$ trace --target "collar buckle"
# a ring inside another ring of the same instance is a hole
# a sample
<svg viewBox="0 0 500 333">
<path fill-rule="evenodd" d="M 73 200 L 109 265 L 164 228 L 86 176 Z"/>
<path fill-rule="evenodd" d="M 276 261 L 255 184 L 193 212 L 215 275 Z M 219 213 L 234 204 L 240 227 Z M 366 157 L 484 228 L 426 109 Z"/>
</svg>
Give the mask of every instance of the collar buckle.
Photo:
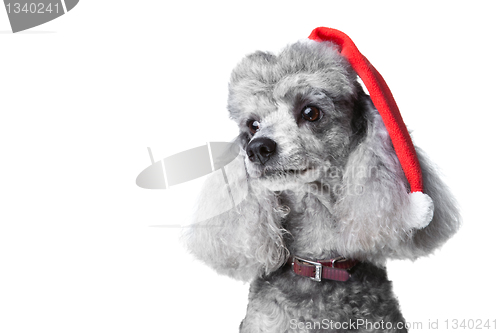
<svg viewBox="0 0 500 333">
<path fill-rule="evenodd" d="M 313 280 L 319 282 L 321 282 L 322 273 L 323 267 L 321 263 L 313 261 L 308 260 L 301 258 L 295 256 L 294 259 L 298 261 L 299 263 L 302 262 L 312 265 L 315 267 L 315 272 L 314 277 L 309 277 Z M 333 264 L 336 259 L 333 259 L 332 262 L 332 266 Z M 293 266 L 293 261 L 292 264 Z"/>
</svg>

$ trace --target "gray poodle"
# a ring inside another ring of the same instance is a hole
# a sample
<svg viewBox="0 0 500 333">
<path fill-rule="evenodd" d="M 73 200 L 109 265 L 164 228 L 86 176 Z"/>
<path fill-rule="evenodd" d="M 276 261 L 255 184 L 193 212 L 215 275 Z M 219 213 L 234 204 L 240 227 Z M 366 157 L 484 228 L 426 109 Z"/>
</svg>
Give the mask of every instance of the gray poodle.
<svg viewBox="0 0 500 333">
<path fill-rule="evenodd" d="M 247 313 L 240 327 L 240 332 L 406 332 L 405 323 L 386 273 L 385 263 L 389 259 L 414 259 L 427 255 L 443 244 L 459 227 L 460 217 L 453 198 L 423 153 L 417 149 L 425 192 L 431 211 L 424 211 L 410 199 L 408 182 L 380 114 L 357 80 L 357 74 L 334 43 L 307 40 L 290 45 L 277 55 L 261 52 L 248 55 L 234 70 L 230 78 L 228 108 L 230 116 L 239 126 L 239 155 L 219 173 L 213 173 L 206 183 L 195 214 L 195 221 L 185 234 L 188 247 L 193 254 L 220 273 L 238 279 L 251 282 Z"/>
</svg>

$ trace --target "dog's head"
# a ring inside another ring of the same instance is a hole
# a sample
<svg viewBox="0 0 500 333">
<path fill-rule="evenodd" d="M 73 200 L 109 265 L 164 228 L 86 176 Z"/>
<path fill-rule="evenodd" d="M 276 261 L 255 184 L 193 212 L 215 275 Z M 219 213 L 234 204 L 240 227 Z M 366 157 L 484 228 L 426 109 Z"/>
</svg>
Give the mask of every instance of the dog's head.
<svg viewBox="0 0 500 333">
<path fill-rule="evenodd" d="M 246 153 L 245 164 L 250 177 L 257 178 L 269 188 L 278 191 L 292 189 L 305 189 L 304 185 L 319 181 L 331 183 L 339 180 L 339 171 L 344 169 L 349 153 L 364 135 L 365 123 L 362 112 L 364 100 L 364 94 L 355 74 L 346 61 L 337 51 L 334 44 L 309 41 L 293 44 L 276 56 L 268 53 L 258 52 L 246 57 L 233 72 L 229 88 L 229 99 L 228 106 L 231 118 L 236 121 L 240 129 L 240 142 Z"/>
<path fill-rule="evenodd" d="M 192 252 L 220 272 L 242 279 L 247 279 L 279 269 L 290 253 L 316 259 L 327 258 L 334 254 L 381 264 L 388 258 L 415 258 L 430 253 L 456 232 L 459 225 L 459 215 L 453 198 L 423 154 L 417 149 L 426 196 L 409 196 L 410 187 L 381 116 L 357 80 L 357 75 L 335 45 L 329 42 L 304 41 L 289 46 L 277 55 L 261 52 L 247 56 L 234 70 L 230 80 L 228 106 L 230 116 L 240 127 L 239 139 L 243 160 L 227 166 L 224 174 L 215 176 L 208 182 L 201 199 L 200 211 L 220 210 L 222 204 L 231 198 L 214 194 L 214 188 L 230 188 L 230 195 L 242 198 L 233 208 L 204 221 L 190 230 L 189 241 Z M 434 204 L 434 215 L 428 214 L 429 202 Z M 244 187 L 243 195 L 236 193 Z"/>
</svg>

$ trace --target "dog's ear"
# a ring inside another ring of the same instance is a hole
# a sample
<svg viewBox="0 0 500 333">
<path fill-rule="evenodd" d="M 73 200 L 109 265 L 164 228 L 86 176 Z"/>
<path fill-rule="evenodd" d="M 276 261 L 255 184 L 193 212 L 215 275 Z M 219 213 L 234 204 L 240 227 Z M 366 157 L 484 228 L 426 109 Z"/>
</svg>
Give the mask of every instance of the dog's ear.
<svg viewBox="0 0 500 333">
<path fill-rule="evenodd" d="M 347 162 L 343 176 L 344 190 L 340 195 L 335 205 L 335 211 L 339 236 L 339 251 L 345 256 L 382 262 L 387 258 L 414 258 L 431 252 L 454 234 L 458 227 L 460 218 L 453 197 L 439 178 L 435 170 L 419 150 L 417 152 L 423 177 L 424 192 L 409 193 L 410 188 L 386 128 L 379 113 L 367 95 L 359 91 L 356 107 L 363 110 L 357 112 L 364 120 L 362 138 L 352 150 Z"/>
<path fill-rule="evenodd" d="M 247 176 L 244 164 L 244 151 L 241 151 L 239 156 L 223 169 L 210 175 L 206 182 L 199 198 L 193 224 L 187 229 L 183 236 L 190 252 L 220 273 L 240 280 L 249 281 L 260 275 L 269 273 L 280 267 L 286 260 L 288 255 L 282 236 L 285 230 L 281 229 L 281 220 L 287 212 L 280 210 L 277 197 L 269 190 L 257 187 Z"/>
</svg>

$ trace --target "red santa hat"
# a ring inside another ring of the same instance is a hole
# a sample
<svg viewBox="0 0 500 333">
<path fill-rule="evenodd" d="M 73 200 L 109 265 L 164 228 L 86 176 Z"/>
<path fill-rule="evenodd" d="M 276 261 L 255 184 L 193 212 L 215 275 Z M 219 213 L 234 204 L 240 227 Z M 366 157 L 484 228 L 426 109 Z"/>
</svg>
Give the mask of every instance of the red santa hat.
<svg viewBox="0 0 500 333">
<path fill-rule="evenodd" d="M 338 45 L 340 53 L 349 61 L 352 67 L 361 79 L 366 87 L 375 106 L 379 112 L 392 141 L 394 148 L 411 188 L 411 192 L 423 192 L 422 175 L 420 166 L 413 143 L 399 111 L 398 107 L 390 90 L 383 78 L 375 68 L 359 51 L 351 39 L 341 31 L 329 28 L 322 27 L 318 27 L 310 34 L 309 39 L 321 42 L 328 41 Z"/>
<path fill-rule="evenodd" d="M 391 92 L 388 86 L 383 78 L 375 68 L 359 51 L 351 39 L 341 31 L 324 27 L 318 27 L 310 34 L 309 39 L 321 42 L 325 41 L 332 42 L 339 46 L 339 52 L 348 60 L 352 67 L 364 83 L 376 108 L 379 112 L 390 137 L 396 153 L 406 177 L 410 185 L 411 192 L 410 198 L 417 214 L 422 215 L 422 223 L 424 227 L 432 219 L 433 211 L 432 199 L 423 193 L 423 188 L 422 173 L 417 155 L 409 133 L 404 123 L 397 105 Z"/>
</svg>

